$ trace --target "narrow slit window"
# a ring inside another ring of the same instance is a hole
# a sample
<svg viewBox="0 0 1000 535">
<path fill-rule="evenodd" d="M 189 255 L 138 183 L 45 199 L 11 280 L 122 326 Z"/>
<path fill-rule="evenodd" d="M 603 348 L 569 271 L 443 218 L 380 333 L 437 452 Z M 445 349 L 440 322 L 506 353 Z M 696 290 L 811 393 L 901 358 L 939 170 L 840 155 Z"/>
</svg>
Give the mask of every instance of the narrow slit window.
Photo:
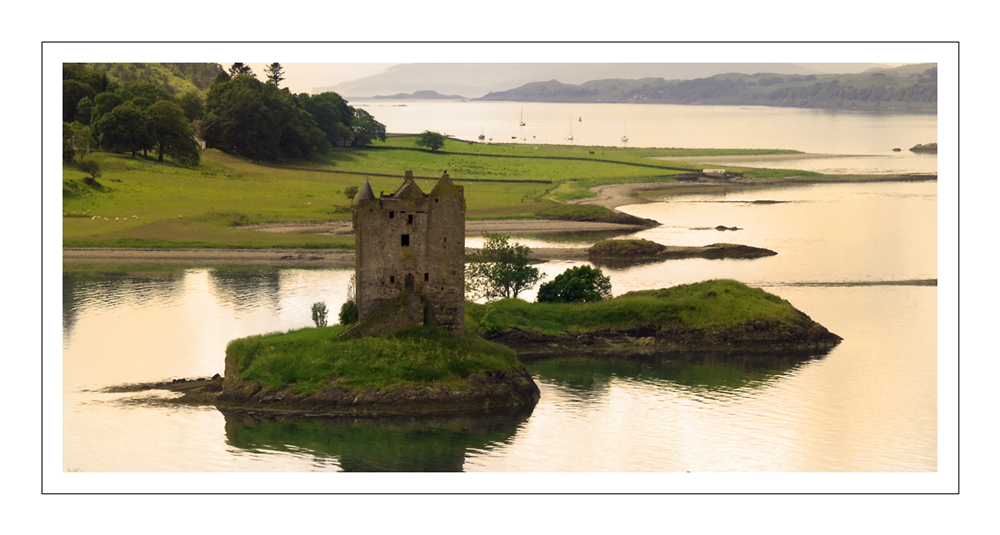
<svg viewBox="0 0 1000 535">
<path fill-rule="evenodd" d="M 401 237 L 401 246 L 404 247 L 408 247 L 410 244 L 410 235 L 408 234 L 402 234 Z"/>
<path fill-rule="evenodd" d="M 424 276 L 424 282 L 429 281 L 429 273 L 425 273 Z"/>
<path fill-rule="evenodd" d="M 389 213 L 389 217 L 390 219 L 394 219 L 395 217 L 395 213 L 394 211 L 390 211 Z"/>
<path fill-rule="evenodd" d="M 408 215 L 407 218 L 407 224 L 412 225 L 413 223 L 413 215 Z"/>
<path fill-rule="evenodd" d="M 390 284 L 394 284 L 395 280 L 394 276 L 390 276 L 389 279 Z"/>
</svg>

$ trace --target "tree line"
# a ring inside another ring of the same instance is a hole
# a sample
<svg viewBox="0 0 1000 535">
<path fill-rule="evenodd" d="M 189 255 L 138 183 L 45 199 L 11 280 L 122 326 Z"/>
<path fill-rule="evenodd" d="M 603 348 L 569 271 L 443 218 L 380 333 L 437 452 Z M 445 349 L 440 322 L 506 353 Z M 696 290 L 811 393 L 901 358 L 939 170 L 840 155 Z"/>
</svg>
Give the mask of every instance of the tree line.
<svg viewBox="0 0 1000 535">
<path fill-rule="evenodd" d="M 155 150 L 159 161 L 166 156 L 180 165 L 193 166 L 199 162 L 199 146 L 194 137 L 197 133 L 207 146 L 258 161 L 281 161 L 315 157 L 335 147 L 364 147 L 374 139 L 385 140 L 385 127 L 364 110 L 353 108 L 336 93 L 294 94 L 279 85 L 285 75 L 281 63 L 271 63 L 265 69 L 266 80 L 262 81 L 244 63 L 234 63 L 227 71 L 214 63 L 214 78 L 206 91 L 190 90 L 175 96 L 162 84 L 142 79 L 119 82 L 100 70 L 77 64 L 65 64 L 63 75 L 64 160 L 71 161 L 76 153 L 98 148 L 112 152 L 137 154 Z M 173 70 L 199 77 L 192 83 L 204 85 L 206 69 L 177 63 Z"/>
<path fill-rule="evenodd" d="M 165 156 L 181 165 L 196 166 L 200 159 L 199 146 L 195 140 L 193 122 L 200 117 L 203 107 L 202 99 L 196 90 L 192 89 L 180 95 L 172 95 L 162 84 L 142 79 L 120 82 L 109 77 L 107 73 L 78 64 L 65 64 L 63 70 L 63 159 L 69 163 L 77 153 L 85 154 L 95 149 L 131 154 L 155 152 L 158 161 L 164 161 Z"/>
</svg>

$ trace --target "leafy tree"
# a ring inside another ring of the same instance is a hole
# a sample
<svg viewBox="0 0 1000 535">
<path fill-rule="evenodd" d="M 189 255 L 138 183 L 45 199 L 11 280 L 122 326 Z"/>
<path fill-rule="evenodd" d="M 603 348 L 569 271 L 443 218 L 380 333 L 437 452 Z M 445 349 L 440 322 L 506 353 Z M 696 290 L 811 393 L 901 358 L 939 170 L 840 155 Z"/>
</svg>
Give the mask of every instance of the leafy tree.
<svg viewBox="0 0 1000 535">
<path fill-rule="evenodd" d="M 82 150 L 84 154 L 89 154 L 92 147 L 98 146 L 94 137 L 92 127 L 78 122 L 72 123 L 64 123 L 64 137 L 68 134 L 72 152 L 77 152 Z"/>
<path fill-rule="evenodd" d="M 249 76 L 237 76 L 229 81 L 215 83 L 210 89 L 205 105 L 204 116 L 201 126 L 202 134 L 208 146 L 216 148 L 255 160 L 275 160 L 278 156 L 278 144 L 280 137 L 280 131 L 273 112 L 269 110 L 264 101 L 259 81 Z"/>
<path fill-rule="evenodd" d="M 440 133 L 428 131 L 425 131 L 420 134 L 416 142 L 416 146 L 421 147 L 426 147 L 434 151 L 440 148 L 444 145 L 444 136 Z"/>
<path fill-rule="evenodd" d="M 334 92 L 326 92 L 316 95 L 301 94 L 297 96 L 298 104 L 310 114 L 318 126 L 324 133 L 331 146 L 342 146 L 350 144 L 355 135 L 350 126 L 353 118 L 352 109 L 340 95 Z"/>
<path fill-rule="evenodd" d="M 201 97 L 194 91 L 189 91 L 179 96 L 176 100 L 177 104 L 182 108 L 186 117 L 189 121 L 193 122 L 202 118 L 204 109 L 204 103 Z"/>
<path fill-rule="evenodd" d="M 343 303 L 338 316 L 339 322 L 342 325 L 348 325 L 359 322 L 359 311 L 358 306 L 355 300 L 348 300 Z"/>
<path fill-rule="evenodd" d="M 338 318 L 341 325 L 348 325 L 359 322 L 359 312 L 356 295 L 356 276 L 352 274 L 347 290 L 347 300 L 342 304 Z"/>
<path fill-rule="evenodd" d="M 90 86 L 77 80 L 63 80 L 63 121 L 70 122 L 74 121 L 76 117 L 76 110 L 82 98 L 93 98 L 96 94 Z"/>
<path fill-rule="evenodd" d="M 83 125 L 87 125 L 91 123 L 94 107 L 93 101 L 88 97 L 84 97 L 78 103 L 75 114 L 76 121 Z"/>
<path fill-rule="evenodd" d="M 284 79 L 282 75 L 284 74 L 283 69 L 280 63 L 271 63 L 265 67 L 264 71 L 268 82 L 278 86 L 280 81 Z"/>
<path fill-rule="evenodd" d="M 213 80 L 212 85 L 220 83 L 224 83 L 230 81 L 232 78 L 227 72 L 223 71 L 217 74 Z"/>
<path fill-rule="evenodd" d="M 147 107 L 160 100 L 172 100 L 171 96 L 168 92 L 162 85 L 146 80 L 137 80 L 120 84 L 116 92 L 123 102 L 127 102 L 137 100 L 141 107 Z"/>
<path fill-rule="evenodd" d="M 538 289 L 537 302 L 593 302 L 612 298 L 610 277 L 605 276 L 600 269 L 585 265 L 570 268 L 550 281 L 542 284 Z"/>
<path fill-rule="evenodd" d="M 150 132 L 157 151 L 157 161 L 162 162 L 165 153 L 183 165 L 197 165 L 200 159 L 199 148 L 193 137 L 193 130 L 180 106 L 172 102 L 161 100 L 149 107 L 150 124 L 149 122 Z"/>
<path fill-rule="evenodd" d="M 87 183 L 92 185 L 96 183 L 96 179 L 101 176 L 101 172 L 98 163 L 92 160 L 85 160 L 87 161 L 80 160 L 79 168 L 90 175 L 85 181 Z"/>
<path fill-rule="evenodd" d="M 251 67 L 242 63 L 233 63 L 229 70 L 229 75 L 231 78 L 235 78 L 239 76 L 247 76 L 251 77 L 256 78 L 256 76 L 253 72 Z"/>
<path fill-rule="evenodd" d="M 481 297 L 488 301 L 503 298 L 516 298 L 520 293 L 532 287 L 545 275 L 527 263 L 531 248 L 518 243 L 508 244 L 509 236 L 488 233 L 484 235 L 486 242 L 479 252 L 468 255 L 466 271 L 466 291 L 473 299 Z"/>
<path fill-rule="evenodd" d="M 358 147 L 366 147 L 374 138 L 384 142 L 386 139 L 386 130 L 384 125 L 375 120 L 373 116 L 365 110 L 358 108 L 353 108 L 354 115 L 352 123 L 353 138 L 352 145 Z"/>
<path fill-rule="evenodd" d="M 137 151 L 147 150 L 155 145 L 149 130 L 150 117 L 147 113 L 132 102 L 126 102 L 104 115 L 93 125 L 95 134 L 101 147 L 112 152 L 130 152 L 134 158 Z"/>
<path fill-rule="evenodd" d="M 94 97 L 94 108 L 91 115 L 91 122 L 92 124 L 97 121 L 101 117 L 123 103 L 123 101 L 119 95 L 115 93 L 104 92 L 99 94 Z"/>
<path fill-rule="evenodd" d="M 62 155 L 64 163 L 69 163 L 73 161 L 75 154 L 73 139 L 73 132 L 70 123 L 63 121 L 62 140 Z"/>
<path fill-rule="evenodd" d="M 312 318 L 317 328 L 327 326 L 327 317 L 328 309 L 324 302 L 317 302 L 312 305 Z"/>
<path fill-rule="evenodd" d="M 352 201 L 357 194 L 359 190 L 358 186 L 354 185 L 345 188 L 344 195 L 348 200 Z"/>
<path fill-rule="evenodd" d="M 109 90 L 112 84 L 106 73 L 90 70 L 79 77 L 80 81 L 89 85 L 95 94 L 98 94 Z"/>
<path fill-rule="evenodd" d="M 265 84 L 250 76 L 238 76 L 229 81 L 217 83 L 210 88 L 201 125 L 201 134 L 208 145 L 254 160 L 269 161 L 308 157 L 328 149 L 329 145 L 323 132 L 308 112 L 296 106 L 291 95 L 270 84 Z"/>
</svg>

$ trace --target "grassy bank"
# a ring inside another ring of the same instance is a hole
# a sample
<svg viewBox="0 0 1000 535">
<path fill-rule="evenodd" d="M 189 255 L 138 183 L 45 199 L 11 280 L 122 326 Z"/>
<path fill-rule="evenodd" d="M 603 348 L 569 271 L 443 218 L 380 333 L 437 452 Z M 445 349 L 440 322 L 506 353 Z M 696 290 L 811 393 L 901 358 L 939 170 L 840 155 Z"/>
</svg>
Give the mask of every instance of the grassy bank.
<svg viewBox="0 0 1000 535">
<path fill-rule="evenodd" d="M 330 385 L 331 378 L 339 385 L 361 391 L 370 387 L 382 389 L 405 385 L 433 384 L 447 386 L 461 385 L 470 374 L 493 370 L 507 370 L 519 365 L 513 351 L 485 340 L 474 334 L 458 335 L 437 326 L 428 326 L 413 328 L 385 337 L 342 339 L 338 335 L 346 329 L 343 325 L 253 336 L 232 341 L 227 348 L 227 359 L 234 359 L 242 379 L 247 381 L 260 380 L 269 390 L 291 385 L 296 394 L 310 394 Z"/>
<path fill-rule="evenodd" d="M 562 303 L 530 303 L 515 299 L 508 299 L 486 304 L 466 303 L 466 329 L 486 334 L 495 334 L 515 329 L 549 335 L 560 335 L 652 325 L 661 328 L 704 328 L 712 326 L 731 326 L 753 319 L 790 321 L 798 317 L 798 313 L 790 303 L 760 289 L 755 289 L 733 280 L 713 280 L 666 289 L 631 292 L 609 300 L 584 304 Z"/>
<path fill-rule="evenodd" d="M 560 202 L 593 195 L 589 188 L 600 184 L 642 182 L 672 182 L 671 175 L 703 167 L 698 164 L 653 160 L 649 157 L 786 153 L 795 151 L 652 149 L 518 144 L 490 145 L 449 140 L 439 152 L 416 149 L 414 137 L 395 137 L 366 150 L 339 149 L 319 160 L 275 166 L 258 164 L 214 150 L 205 151 L 198 168 L 189 169 L 156 162 L 154 158 L 95 152 L 84 157 L 99 164 L 101 171 L 97 186 L 84 183 L 85 173 L 72 164 L 63 167 L 63 245 L 69 247 L 319 247 L 353 247 L 353 238 L 344 236 L 302 235 L 256 232 L 244 228 L 253 223 L 287 221 L 350 220 L 350 201 L 342 194 L 348 186 L 359 186 L 367 177 L 376 193 L 390 193 L 398 187 L 404 170 L 413 170 L 422 189 L 429 192 L 444 170 L 466 188 L 468 219 L 500 218 L 534 218 L 554 210 L 588 210 L 584 208 L 565 208 Z"/>
</svg>

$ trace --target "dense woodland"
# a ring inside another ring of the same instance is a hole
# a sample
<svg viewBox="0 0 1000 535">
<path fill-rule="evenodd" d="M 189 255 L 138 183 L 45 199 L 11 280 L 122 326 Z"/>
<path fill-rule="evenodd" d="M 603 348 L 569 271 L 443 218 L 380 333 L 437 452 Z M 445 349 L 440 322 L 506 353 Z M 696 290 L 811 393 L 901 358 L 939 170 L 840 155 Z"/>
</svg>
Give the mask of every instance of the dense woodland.
<svg viewBox="0 0 1000 535">
<path fill-rule="evenodd" d="M 266 80 L 262 81 L 243 63 L 235 63 L 227 71 L 220 64 L 64 64 L 63 69 L 63 158 L 68 162 L 93 150 L 148 155 L 152 151 L 161 163 L 165 157 L 182 166 L 198 165 L 200 148 L 196 138 L 201 138 L 207 148 L 215 148 L 253 160 L 271 162 L 316 157 L 335 147 L 364 147 L 374 139 L 385 140 L 385 127 L 364 110 L 353 108 L 336 93 L 294 94 L 280 86 L 284 71 L 279 63 L 271 63 L 265 71 Z"/>
<path fill-rule="evenodd" d="M 578 85 L 565 84 L 555 81 L 530 83 L 508 91 L 490 93 L 478 100 L 553 102 L 623 102 L 678 104 L 753 105 L 817 108 L 889 108 L 934 111 L 937 103 L 937 67 L 933 64 L 903 66 L 892 69 L 875 69 L 857 74 L 798 75 L 756 74 L 725 74 L 691 80 L 665 80 L 661 78 L 648 78 L 636 80 L 612 79 L 591 81 Z"/>
</svg>

